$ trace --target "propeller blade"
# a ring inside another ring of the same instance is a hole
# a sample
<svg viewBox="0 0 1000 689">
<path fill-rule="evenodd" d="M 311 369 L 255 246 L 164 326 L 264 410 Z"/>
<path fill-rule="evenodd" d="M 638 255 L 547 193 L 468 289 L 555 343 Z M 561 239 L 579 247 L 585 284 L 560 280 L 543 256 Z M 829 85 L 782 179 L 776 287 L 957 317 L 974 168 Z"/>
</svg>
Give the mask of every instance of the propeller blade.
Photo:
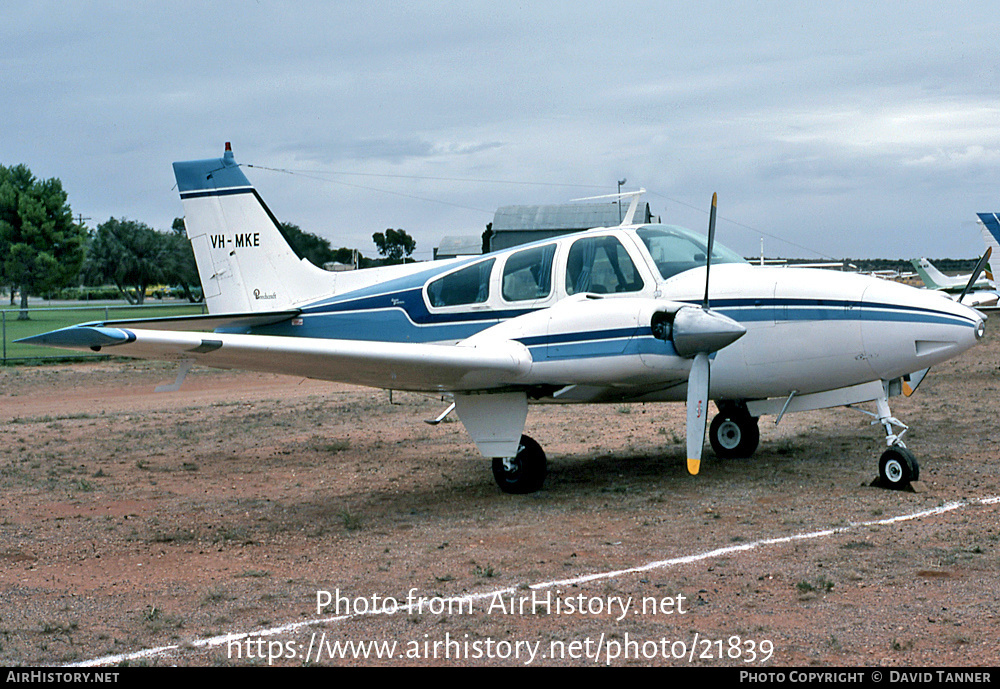
<svg viewBox="0 0 1000 689">
<path fill-rule="evenodd" d="M 928 368 L 908 375 L 902 378 L 902 388 L 904 396 L 909 397 L 914 393 L 919 385 L 926 376 L 930 369 Z"/>
<path fill-rule="evenodd" d="M 992 252 L 992 247 L 988 247 L 986 251 L 977 264 L 975 269 L 971 275 L 968 283 L 957 300 L 960 304 L 964 298 L 970 291 L 990 257 Z"/>
<path fill-rule="evenodd" d="M 698 475 L 706 431 L 706 422 L 709 399 L 710 368 L 709 355 L 704 352 L 699 352 L 694 358 L 688 381 L 687 406 L 687 470 L 692 475 Z"/>
<path fill-rule="evenodd" d="M 713 193 L 712 204 L 710 214 L 706 260 L 706 278 L 705 293 L 703 303 L 703 308 L 707 310 L 709 307 L 709 274 L 714 243 L 717 206 L 717 193 Z"/>
</svg>

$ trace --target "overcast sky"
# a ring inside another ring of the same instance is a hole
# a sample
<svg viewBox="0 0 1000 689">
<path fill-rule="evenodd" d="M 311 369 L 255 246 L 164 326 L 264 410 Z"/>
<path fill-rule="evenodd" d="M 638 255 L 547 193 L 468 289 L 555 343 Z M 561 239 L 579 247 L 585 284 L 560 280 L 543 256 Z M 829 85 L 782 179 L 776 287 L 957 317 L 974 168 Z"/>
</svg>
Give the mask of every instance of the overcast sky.
<svg viewBox="0 0 1000 689">
<path fill-rule="evenodd" d="M 170 162 L 219 156 L 231 140 L 238 162 L 287 171 L 247 168 L 246 174 L 279 218 L 373 256 L 372 232 L 401 227 L 417 239 L 417 256 L 427 259 L 443 235 L 479 235 L 501 205 L 558 203 L 617 190 L 617 180 L 627 178 L 626 190 L 645 186 L 653 212 L 665 221 L 705 231 L 712 192 L 719 192 L 719 241 L 747 255 L 758 254 L 763 233 L 767 255 L 821 257 L 971 257 L 983 252 L 974 213 L 1000 210 L 1000 26 L 995 3 L 609 2 L 281 2 L 274 0 L 102 3 L 4 0 L 0 16 L 0 165 L 26 164 L 40 178 L 60 177 L 74 209 L 91 227 L 112 217 L 129 217 L 163 230 L 181 213 Z"/>
</svg>

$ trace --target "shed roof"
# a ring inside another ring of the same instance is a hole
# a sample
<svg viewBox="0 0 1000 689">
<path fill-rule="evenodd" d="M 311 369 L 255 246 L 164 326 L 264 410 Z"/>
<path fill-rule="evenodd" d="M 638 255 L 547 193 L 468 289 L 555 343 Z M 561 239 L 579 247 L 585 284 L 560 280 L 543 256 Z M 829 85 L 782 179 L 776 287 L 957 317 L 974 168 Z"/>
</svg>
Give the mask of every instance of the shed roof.
<svg viewBox="0 0 1000 689">
<path fill-rule="evenodd" d="M 437 255 L 457 256 L 477 255 L 482 253 L 483 240 L 481 236 L 470 235 L 472 236 L 443 236 L 437 249 Z"/>
<path fill-rule="evenodd" d="M 510 206 L 500 207 L 495 214 L 492 227 L 494 233 L 508 231 L 554 230 L 582 230 L 598 227 L 611 227 L 619 225 L 628 209 L 628 204 L 608 203 L 597 204 L 590 203 L 532 206 Z M 641 223 L 650 221 L 649 203 L 642 203 L 637 211 L 635 221 Z"/>
</svg>

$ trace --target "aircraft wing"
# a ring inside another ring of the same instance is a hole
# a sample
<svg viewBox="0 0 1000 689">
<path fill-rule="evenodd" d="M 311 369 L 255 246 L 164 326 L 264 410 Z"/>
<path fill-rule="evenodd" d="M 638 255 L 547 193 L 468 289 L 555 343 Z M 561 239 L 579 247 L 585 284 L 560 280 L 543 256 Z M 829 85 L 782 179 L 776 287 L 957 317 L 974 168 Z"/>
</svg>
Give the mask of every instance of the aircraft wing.
<svg viewBox="0 0 1000 689">
<path fill-rule="evenodd" d="M 79 325 L 24 339 L 25 343 L 81 350 L 91 350 L 138 358 L 192 362 L 212 368 L 249 370 L 307 377 L 387 389 L 440 392 L 497 389 L 513 384 L 531 368 L 532 358 L 526 346 L 510 340 L 493 339 L 468 346 L 381 342 L 184 331 L 168 331 L 94 325 Z"/>
</svg>

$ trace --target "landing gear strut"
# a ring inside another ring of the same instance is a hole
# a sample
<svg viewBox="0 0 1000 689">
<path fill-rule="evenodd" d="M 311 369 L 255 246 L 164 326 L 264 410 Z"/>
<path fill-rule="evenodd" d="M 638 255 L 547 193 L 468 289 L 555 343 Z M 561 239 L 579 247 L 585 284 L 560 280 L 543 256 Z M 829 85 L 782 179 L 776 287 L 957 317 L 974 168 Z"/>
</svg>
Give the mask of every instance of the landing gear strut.
<svg viewBox="0 0 1000 689">
<path fill-rule="evenodd" d="M 528 436 L 522 434 L 516 456 L 508 458 L 493 458 L 492 463 L 492 471 L 497 484 L 503 492 L 511 494 L 525 494 L 535 492 L 541 488 L 546 474 L 546 457 L 538 443 Z"/>
<path fill-rule="evenodd" d="M 709 439 L 716 456 L 722 459 L 739 458 L 746 458 L 752 456 L 759 445 L 760 435 L 757 418 L 751 416 L 744 405 L 726 405 L 721 407 L 719 412 L 712 421 L 709 432 Z"/>
<path fill-rule="evenodd" d="M 876 400 L 876 420 L 871 423 L 881 423 L 885 431 L 888 448 L 880 457 L 878 483 L 883 487 L 897 490 L 909 487 L 911 482 L 919 480 L 919 465 L 914 455 L 905 446 L 901 437 L 909 430 L 907 426 L 892 416 L 888 404 L 888 384 L 883 384 L 884 394 Z M 896 427 L 901 429 L 899 433 L 894 432 Z"/>
</svg>

